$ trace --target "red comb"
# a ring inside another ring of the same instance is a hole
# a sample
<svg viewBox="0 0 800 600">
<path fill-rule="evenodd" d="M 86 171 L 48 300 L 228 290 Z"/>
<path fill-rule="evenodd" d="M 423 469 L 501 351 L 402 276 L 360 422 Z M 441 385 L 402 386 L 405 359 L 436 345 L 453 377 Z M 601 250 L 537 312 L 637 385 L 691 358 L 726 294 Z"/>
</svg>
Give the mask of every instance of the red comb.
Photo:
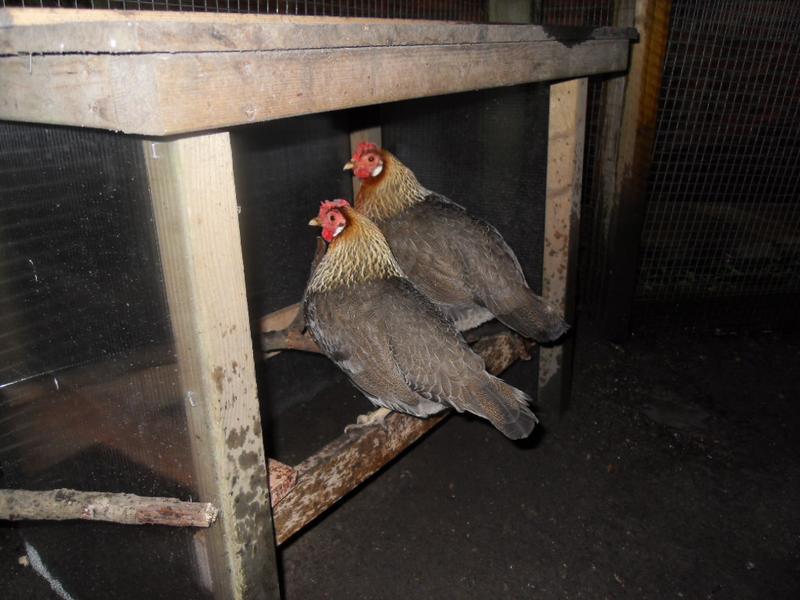
<svg viewBox="0 0 800 600">
<path fill-rule="evenodd" d="M 321 209 L 329 210 L 333 208 L 350 207 L 350 203 L 345 199 L 335 199 L 333 200 L 326 200 L 321 203 Z"/>
<path fill-rule="evenodd" d="M 373 143 L 369 142 L 361 142 L 357 147 L 356 151 L 353 157 L 354 161 L 360 159 L 362 155 L 368 152 L 373 151 L 377 152 L 379 149 L 377 145 Z"/>
</svg>

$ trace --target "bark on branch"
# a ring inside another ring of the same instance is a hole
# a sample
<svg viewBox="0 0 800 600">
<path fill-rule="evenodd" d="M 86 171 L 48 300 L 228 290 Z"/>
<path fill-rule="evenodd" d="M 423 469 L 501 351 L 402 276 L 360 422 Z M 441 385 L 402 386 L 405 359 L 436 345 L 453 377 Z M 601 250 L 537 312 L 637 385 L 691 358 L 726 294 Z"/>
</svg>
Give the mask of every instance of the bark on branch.
<svg viewBox="0 0 800 600">
<path fill-rule="evenodd" d="M 297 474 L 296 484 L 273 510 L 273 516 L 277 543 L 281 544 L 287 540 L 393 459 L 414 442 L 449 416 L 450 411 L 425 419 L 393 412 L 387 416 L 383 426 L 366 427 L 341 436 L 293 468 Z M 505 331 L 480 338 L 473 347 L 483 358 L 490 373 L 499 374 L 517 360 L 529 360 L 530 343 L 514 333 Z"/>
<path fill-rule="evenodd" d="M 262 350 L 266 358 L 273 356 L 282 350 L 296 350 L 315 353 L 322 352 L 306 330 L 302 308 L 299 303 L 274 312 L 262 317 L 260 324 Z M 315 255 L 312 261 L 309 278 L 313 275 L 316 268 L 325 253 L 326 246 L 323 240 L 318 237 Z M 274 328 L 277 323 L 286 323 L 286 319 L 291 316 L 291 320 L 286 327 L 278 329 Z"/>
<path fill-rule="evenodd" d="M 136 525 L 149 524 L 185 527 L 208 527 L 217 519 L 218 509 L 209 503 L 187 502 L 171 498 L 145 497 L 123 493 L 87 492 L 69 489 L 58 489 L 46 491 L 12 490 L 0 490 L 0 520 L 71 520 L 76 519 Z"/>
</svg>

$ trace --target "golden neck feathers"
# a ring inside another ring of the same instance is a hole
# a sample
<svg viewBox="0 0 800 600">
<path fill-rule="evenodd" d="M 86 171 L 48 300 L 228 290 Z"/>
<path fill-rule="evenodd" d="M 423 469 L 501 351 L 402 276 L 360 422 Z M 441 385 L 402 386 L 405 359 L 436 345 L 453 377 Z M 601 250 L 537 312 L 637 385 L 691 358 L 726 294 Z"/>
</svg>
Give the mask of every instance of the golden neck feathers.
<svg viewBox="0 0 800 600">
<path fill-rule="evenodd" d="M 351 208 L 347 207 L 341 209 L 347 221 L 347 226 L 329 245 L 327 251 L 314 272 L 308 285 L 308 292 L 322 292 L 341 287 L 350 287 L 366 281 L 404 276 L 383 235 L 372 221 Z"/>
</svg>

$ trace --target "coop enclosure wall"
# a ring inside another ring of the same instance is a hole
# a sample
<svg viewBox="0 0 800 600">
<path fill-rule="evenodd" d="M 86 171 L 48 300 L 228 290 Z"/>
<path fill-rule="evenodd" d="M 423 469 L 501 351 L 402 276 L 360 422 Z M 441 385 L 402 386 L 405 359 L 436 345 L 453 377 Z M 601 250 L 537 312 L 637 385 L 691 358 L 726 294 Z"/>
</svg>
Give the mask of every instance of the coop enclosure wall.
<svg viewBox="0 0 800 600">
<path fill-rule="evenodd" d="M 189 408 L 181 391 L 141 142 L 104 132 L 0 122 L 0 347 L 0 487 L 42 490 L 62 488 L 199 499 L 185 411 Z M 28 550 L 33 547 L 52 574 L 74 597 L 211 597 L 204 554 L 204 535 L 188 529 L 73 522 L 57 523 L 22 523 L 19 528 Z"/>
<path fill-rule="evenodd" d="M 668 7 L 667 35 L 659 88 L 652 90 L 658 109 L 643 200 L 646 204 L 642 229 L 623 232 L 638 241 L 639 260 L 626 293 L 633 297 L 632 322 L 642 324 L 683 315 L 696 325 L 722 328 L 729 325 L 796 326 L 798 317 L 793 308 L 800 293 L 800 212 L 798 201 L 797 101 L 795 84 L 800 66 L 797 52 L 800 5 L 790 1 L 723 0 L 704 2 L 674 0 L 662 4 Z M 581 301 L 584 309 L 601 321 L 609 270 L 601 262 L 605 252 L 604 203 L 596 161 L 603 88 L 608 78 L 594 78 L 590 92 L 582 238 Z M 547 22 L 580 25 L 632 24 L 638 2 L 631 0 L 602 0 L 560 1 L 545 2 L 542 16 Z"/>
<path fill-rule="evenodd" d="M 567 155 L 559 159 L 564 174 L 556 184 L 573 196 L 579 186 L 573 149 L 582 149 L 585 79 L 553 86 L 563 91 L 548 98 L 548 82 L 392 103 L 399 99 L 531 82 L 544 82 L 624 69 L 630 30 L 568 31 L 550 28 L 378 23 L 369 28 L 348 20 L 297 21 L 281 18 L 141 18 L 109 11 L 95 19 L 79 16 L 86 11 L 3 11 L 9 22 L 2 65 L 17 84 L 0 93 L 3 118 L 96 127 L 155 136 L 233 127 L 232 131 L 162 139 L 145 139 L 30 125 L 9 125 L 9 131 L 49 131 L 99 137 L 97 152 L 102 154 L 106 138 L 125 139 L 130 167 L 123 176 L 146 197 L 150 211 L 138 215 L 146 227 L 136 235 L 121 231 L 115 241 L 121 248 L 156 247 L 150 285 L 161 304 L 162 324 L 164 354 L 146 360 L 159 370 L 147 384 L 166 387 L 174 412 L 185 420 L 176 430 L 173 450 L 189 457 L 177 476 L 192 480 L 175 495 L 212 495 L 221 503 L 222 524 L 210 530 L 211 542 L 196 534 L 187 553 L 173 555 L 193 566 L 185 582 L 206 594 L 219 580 L 237 586 L 237 574 L 262 581 L 261 565 L 247 564 L 266 544 L 237 530 L 241 510 L 267 510 L 255 387 L 241 376 L 252 364 L 250 343 L 237 343 L 234 361 L 227 350 L 231 338 L 250 337 L 245 311 L 239 235 L 242 231 L 251 321 L 300 299 L 314 245 L 306 224 L 322 198 L 351 197 L 350 178 L 340 171 L 350 152 L 352 131 L 380 127 L 382 142 L 411 166 L 425 185 L 450 196 L 497 227 L 517 253 L 533 289 L 541 291 L 543 263 L 555 255 L 569 263 L 565 248 L 544 254 L 545 241 L 574 229 L 578 212 L 571 199 L 552 194 L 548 150 L 557 135 Z M 268 426 L 276 433 L 270 452 L 293 464 L 317 450 L 369 405 L 323 357 L 283 352 L 259 369 L 259 389 Z M 277 59 L 290 74 L 363 60 L 370 50 L 387 58 L 380 91 L 366 86 L 360 95 L 344 85 L 323 102 L 296 77 L 293 86 L 272 71 Z M 64 360 L 83 396 L 84 367 L 112 371 L 92 354 L 83 362 L 61 352 L 36 375 L 47 379 Z M 536 396 L 538 363 L 535 359 L 508 371 L 506 379 Z M 60 176 L 83 183 L 72 158 L 45 154 Z M 128 417 L 119 438 L 138 435 L 137 444 L 160 429 Z M 548 102 L 566 100 L 560 129 L 548 131 Z M 130 458 L 136 450 L 81 432 L 94 450 L 110 445 Z M 567 209 L 562 231 L 550 232 L 551 208 L 564 202 Z M 31 276 L 24 260 L 15 254 L 10 279 L 15 285 Z M 92 430 L 112 430 L 113 405 L 105 405 Z M 7 145 L 10 171 L 47 176 L 14 161 L 17 143 Z M 163 454 L 133 458 L 161 475 Z M 30 181 L 21 188 L 9 185 L 6 191 L 13 197 L 43 188 L 40 181 Z M 21 434 L 35 437 L 54 425 L 24 422 Z M 238 539 L 224 546 L 235 567 L 228 568 L 216 542 L 222 535 Z M 88 225 L 80 218 L 62 237 L 75 241 Z M 236 451 L 258 472 L 239 478 Z M 12 255 L 18 234 L 40 241 L 48 238 L 14 231 L 18 221 L 8 227 Z M 242 401 L 257 412 L 237 430 Z M 226 77 L 235 79 L 237 94 L 216 94 Z M 317 112 L 323 113 L 242 127 L 237 124 Z M 89 152 L 83 156 L 103 186 L 104 174 Z M 73 75 L 85 68 L 97 85 L 85 86 Z M 49 307 L 34 305 L 33 321 L 46 321 Z M 81 258 L 87 262 L 105 250 L 86 245 Z M 0 391 L 15 401 L 18 380 L 10 381 Z M 300 427 L 286 427 L 287 415 L 301 411 Z M 113 324 L 132 327 L 129 316 L 112 314 Z M 78 322 L 82 306 L 73 305 L 64 316 Z M 260 533 L 269 532 L 263 513 L 254 519 Z M 555 301 L 568 303 L 567 293 L 558 282 Z M 332 45 L 320 52 L 314 28 Z M 3 301 L 26 301 L 10 287 Z M 59 199 L 69 188 L 54 187 L 48 197 Z M 15 219 L 46 226 L 25 213 Z M 131 575 L 126 571 L 113 574 L 111 584 Z M 195 74 L 192 65 L 202 67 L 211 80 Z M 335 108 L 364 105 L 368 108 L 331 112 Z M 159 313 L 149 305 L 143 310 L 148 319 Z M 48 388 L 36 389 L 47 401 L 52 397 Z M 98 40 L 111 51 L 94 52 Z M 426 60 L 440 69 L 418 69 Z M 265 102 L 265 88 L 279 99 Z M 22 476 L 10 485 L 29 487 Z M 247 478 L 255 495 L 244 496 Z M 234 326 L 220 329 L 233 313 Z M 35 142 L 31 156 L 48 142 Z M 96 270 L 108 278 L 109 265 Z M 240 436 L 249 444 L 245 458 Z M 124 262 L 127 276 L 136 268 Z M 78 71 L 58 68 L 71 63 Z"/>
</svg>

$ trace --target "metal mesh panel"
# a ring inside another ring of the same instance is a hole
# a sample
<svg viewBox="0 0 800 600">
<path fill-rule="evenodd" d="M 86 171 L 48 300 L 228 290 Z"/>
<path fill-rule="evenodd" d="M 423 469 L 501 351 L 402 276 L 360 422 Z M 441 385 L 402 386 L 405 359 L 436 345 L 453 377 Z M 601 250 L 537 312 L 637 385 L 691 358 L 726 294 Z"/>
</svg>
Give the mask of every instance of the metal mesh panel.
<svg viewBox="0 0 800 600">
<path fill-rule="evenodd" d="M 138 139 L 95 130 L 0 122 L 0 435 L 0 488 L 46 489 L 66 488 L 188 498 L 197 494 L 186 409 L 179 380 L 141 144 Z M 82 598 L 207 598 L 193 532 L 183 528 L 121 526 L 108 523 L 25 523 L 19 525 L 19 532 L 70 594 Z"/>
<path fill-rule="evenodd" d="M 643 252 L 637 296 L 640 300 L 702 299 L 800 292 L 800 205 L 798 199 L 800 121 L 797 84 L 800 77 L 800 4 L 794 0 L 693 2 L 674 0 L 649 189 L 650 196 L 643 236 Z"/>
<path fill-rule="evenodd" d="M 609 26 L 614 24 L 614 0 L 580 0 L 543 2 L 539 21 L 544 24 L 575 26 Z M 599 111 L 603 77 L 592 77 L 590 81 L 587 99 L 587 114 L 583 188 L 583 193 L 585 205 L 593 204 L 594 193 L 592 184 L 593 180 L 594 162 L 599 132 Z M 630 23 L 634 22 L 631 17 Z"/>
<path fill-rule="evenodd" d="M 627 23 L 633 23 L 634 0 L 543 0 L 539 15 L 535 15 L 535 20 L 544 24 L 552 24 L 576 26 L 608 26 L 613 24 L 615 12 Z"/>
<path fill-rule="evenodd" d="M 579 280 L 579 302 L 589 305 L 602 288 L 602 269 L 595 268 L 591 258 L 600 254 L 593 249 L 603 238 L 597 232 L 600 225 L 599 211 L 603 205 L 598 197 L 599 191 L 595 179 L 595 164 L 601 125 L 600 113 L 605 83 L 607 76 L 590 77 L 587 98 L 586 131 L 581 214 Z M 534 15 L 535 22 L 546 25 L 589 26 L 595 27 L 616 25 L 621 26 L 634 26 L 635 0 L 543 0 L 539 14 Z"/>
<path fill-rule="evenodd" d="M 102 9 L 214 12 L 302 15 L 323 15 L 330 16 L 478 21 L 486 21 L 486 2 L 481 0 L 290 0 L 8 0 L 0 0 L 0 7 L 52 7 Z"/>
</svg>

